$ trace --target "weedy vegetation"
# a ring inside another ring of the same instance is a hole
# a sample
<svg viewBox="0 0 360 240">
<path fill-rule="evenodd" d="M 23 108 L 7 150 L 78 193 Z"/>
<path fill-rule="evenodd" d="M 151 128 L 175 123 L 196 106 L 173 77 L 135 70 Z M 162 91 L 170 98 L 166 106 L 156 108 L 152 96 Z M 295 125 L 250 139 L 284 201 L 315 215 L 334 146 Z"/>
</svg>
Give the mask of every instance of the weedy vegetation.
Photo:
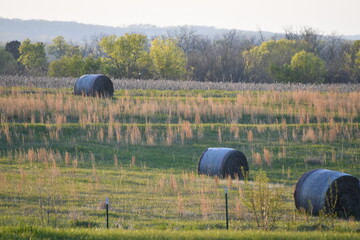
<svg viewBox="0 0 360 240">
<path fill-rule="evenodd" d="M 63 239 L 89 238 L 96 239 L 116 238 L 131 239 L 158 237 L 166 239 L 199 238 L 215 239 L 262 238 L 286 239 L 327 238 L 359 239 L 360 223 L 352 219 L 345 220 L 323 215 L 317 217 L 308 215 L 295 209 L 293 194 L 294 186 L 303 173 L 313 168 L 324 168 L 346 172 L 360 178 L 359 122 L 360 118 L 360 93 L 356 91 L 262 91 L 248 90 L 240 91 L 218 90 L 178 90 L 130 89 L 116 90 L 114 98 L 108 99 L 74 96 L 69 88 L 0 87 L 0 239 L 54 238 Z M 250 169 L 250 178 L 244 181 L 197 175 L 197 164 L 202 152 L 209 147 L 230 147 L 240 150 L 247 156 Z M 224 186 L 229 188 L 230 231 L 225 233 L 225 213 Z M 105 213 L 105 200 L 107 196 L 110 201 L 109 211 L 110 228 L 115 230 L 106 230 Z"/>
</svg>

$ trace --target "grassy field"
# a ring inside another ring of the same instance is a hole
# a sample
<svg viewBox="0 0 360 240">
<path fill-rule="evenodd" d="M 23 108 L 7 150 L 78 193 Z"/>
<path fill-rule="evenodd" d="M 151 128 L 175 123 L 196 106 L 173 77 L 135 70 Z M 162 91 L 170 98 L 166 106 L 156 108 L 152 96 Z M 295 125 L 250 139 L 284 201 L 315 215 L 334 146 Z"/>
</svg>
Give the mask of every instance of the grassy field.
<svg viewBox="0 0 360 240">
<path fill-rule="evenodd" d="M 8 228 L 0 228 L 3 234 L 0 235 L 0 239 L 69 239 L 67 240 L 76 239 L 130 239 L 132 240 L 139 239 L 220 239 L 228 240 L 235 239 L 262 239 L 271 240 L 288 239 L 292 240 L 323 239 L 346 239 L 353 240 L 360 239 L 359 234 L 353 233 L 323 232 L 325 231 L 304 232 L 282 231 L 262 231 L 254 230 L 234 231 L 216 230 L 200 231 L 202 230 L 188 231 L 160 230 L 146 230 L 142 231 L 136 230 L 108 230 L 98 229 L 94 230 L 88 229 L 59 229 L 40 227 L 10 227 Z"/>
<path fill-rule="evenodd" d="M 301 175 L 310 169 L 323 168 L 346 172 L 360 178 L 359 126 L 360 92 L 276 91 L 172 90 L 117 90 L 113 99 L 84 98 L 72 95 L 71 89 L 15 87 L 0 87 L 0 238 L 35 239 L 39 238 L 70 239 L 82 238 L 89 239 L 123 238 L 128 239 L 152 238 L 175 239 L 191 238 L 224 239 L 278 238 L 295 239 L 334 238 L 359 239 L 360 221 L 336 219 L 326 215 L 310 216 L 296 210 L 293 198 L 294 187 Z M 209 147 L 231 147 L 242 151 L 247 157 L 250 169 L 250 181 L 242 181 L 197 175 L 197 165 L 202 152 Z M 230 233 L 225 231 L 224 186 L 229 188 Z M 105 200 L 108 196 L 110 203 L 110 231 L 106 231 L 105 212 Z M 258 191 L 258 186 L 263 186 L 262 191 Z"/>
</svg>

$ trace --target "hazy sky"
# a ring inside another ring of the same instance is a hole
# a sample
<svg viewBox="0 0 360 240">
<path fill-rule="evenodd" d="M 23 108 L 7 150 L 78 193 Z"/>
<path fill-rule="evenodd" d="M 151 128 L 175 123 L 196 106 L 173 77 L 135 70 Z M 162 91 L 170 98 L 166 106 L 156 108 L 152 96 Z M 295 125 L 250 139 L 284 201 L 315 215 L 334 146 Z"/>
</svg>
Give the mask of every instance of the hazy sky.
<svg viewBox="0 0 360 240">
<path fill-rule="evenodd" d="M 38 19 L 67 21 L 114 26 L 120 26 L 134 24 L 151 24 L 159 26 L 195 25 L 214 26 L 220 28 L 233 28 L 243 30 L 256 30 L 260 29 L 264 31 L 283 32 L 286 27 L 292 27 L 298 29 L 305 26 L 314 28 L 325 34 L 338 33 L 336 34 L 351 35 L 360 34 L 360 0 L 216 0 L 111 0 L 0 0 L 0 17 L 26 19 Z"/>
</svg>

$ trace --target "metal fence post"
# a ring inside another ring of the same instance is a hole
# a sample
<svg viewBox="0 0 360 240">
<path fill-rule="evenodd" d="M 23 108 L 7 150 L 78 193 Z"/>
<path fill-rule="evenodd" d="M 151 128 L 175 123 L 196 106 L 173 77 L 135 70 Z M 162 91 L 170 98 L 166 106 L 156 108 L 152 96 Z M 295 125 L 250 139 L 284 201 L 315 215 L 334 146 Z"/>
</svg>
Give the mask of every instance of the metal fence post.
<svg viewBox="0 0 360 240">
<path fill-rule="evenodd" d="M 229 226 L 228 213 L 228 189 L 226 186 L 224 189 L 225 195 L 225 199 L 226 215 L 226 229 L 229 230 Z"/>
</svg>

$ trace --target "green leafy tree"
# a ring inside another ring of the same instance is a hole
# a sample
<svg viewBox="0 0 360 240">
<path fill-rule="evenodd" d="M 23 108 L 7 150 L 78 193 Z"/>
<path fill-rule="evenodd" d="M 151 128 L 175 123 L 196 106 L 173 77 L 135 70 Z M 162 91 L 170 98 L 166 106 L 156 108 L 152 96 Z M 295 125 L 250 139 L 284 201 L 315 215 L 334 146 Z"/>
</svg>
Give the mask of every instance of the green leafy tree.
<svg viewBox="0 0 360 240">
<path fill-rule="evenodd" d="M 285 64 L 289 64 L 293 55 L 298 52 L 302 50 L 306 50 L 308 47 L 307 43 L 303 41 L 289 40 L 282 39 L 277 41 L 271 40 L 264 42 L 259 46 L 253 48 L 243 53 L 245 68 L 245 73 L 247 77 L 249 82 L 273 82 L 276 80 L 272 74 L 272 69 L 280 67 Z"/>
<path fill-rule="evenodd" d="M 295 82 L 308 83 L 323 83 L 325 79 L 326 70 L 325 63 L 321 58 L 317 56 L 312 53 L 304 51 L 300 51 L 293 56 L 291 60 L 291 68 L 294 73 L 293 76 L 296 76 Z"/>
<path fill-rule="evenodd" d="M 1 48 L 0 49 L 0 74 L 16 74 L 17 72 L 17 62 L 14 58 L 11 53 Z"/>
<path fill-rule="evenodd" d="M 107 58 L 103 58 L 103 70 L 110 75 L 121 78 L 121 77 L 132 78 L 144 78 L 146 75 L 144 69 L 148 67 L 149 61 L 149 54 L 147 51 L 147 47 L 148 41 L 146 36 L 141 34 L 126 34 L 123 36 L 117 37 L 114 35 L 105 37 L 101 40 L 100 45 L 102 49 L 108 56 Z"/>
<path fill-rule="evenodd" d="M 312 53 L 304 51 L 300 51 L 293 56 L 291 60 L 291 64 L 284 64 L 283 66 L 271 65 L 270 69 L 277 82 L 282 82 L 286 83 L 290 82 L 295 83 L 323 83 L 325 79 L 326 71 L 326 64 L 324 60 L 317 56 Z"/>
<path fill-rule="evenodd" d="M 80 55 L 76 55 L 74 56 L 65 56 L 58 60 L 52 61 L 49 65 L 48 75 L 54 77 L 77 77 L 81 76 L 83 71 L 82 70 L 84 63 L 83 64 L 83 60 Z"/>
<path fill-rule="evenodd" d="M 18 59 L 20 56 L 19 48 L 21 44 L 19 41 L 13 41 L 6 43 L 5 48 L 5 50 L 11 53 L 15 60 L 19 60 Z"/>
<path fill-rule="evenodd" d="M 72 44 L 67 43 L 63 36 L 58 36 L 53 39 L 52 40 L 52 44 L 48 46 L 48 50 L 49 54 L 55 56 L 55 58 L 59 59 L 65 56 L 71 56 L 80 55 L 80 50 L 78 46 L 70 45 Z"/>
<path fill-rule="evenodd" d="M 52 61 L 49 65 L 48 75 L 54 77 L 78 77 L 85 74 L 94 73 L 98 72 L 100 68 L 100 63 L 101 65 L 100 59 L 95 59 L 94 57 L 90 56 L 84 59 L 79 55 L 76 55 L 72 56 L 65 56 L 58 60 Z"/>
<path fill-rule="evenodd" d="M 90 55 L 83 59 L 84 64 L 83 67 L 83 74 L 97 73 L 101 67 L 101 59 L 99 58 L 95 58 L 94 56 Z"/>
<path fill-rule="evenodd" d="M 354 82 L 360 83 L 360 51 L 359 49 L 356 55 L 356 58 L 355 58 L 353 71 L 352 78 Z"/>
<path fill-rule="evenodd" d="M 48 50 L 49 54 L 54 56 L 58 59 L 59 59 L 64 56 L 65 56 L 66 51 L 68 47 L 68 45 L 65 40 L 63 36 L 58 36 L 53 39 L 52 40 L 52 44 L 48 46 Z"/>
<path fill-rule="evenodd" d="M 289 64 L 284 64 L 283 66 L 279 66 L 275 64 L 271 64 L 269 69 L 276 82 L 287 83 L 292 82 L 296 82 L 297 77 L 293 70 Z"/>
<path fill-rule="evenodd" d="M 187 62 L 186 57 L 182 49 L 177 46 L 177 42 L 172 39 L 160 40 L 162 39 L 153 39 L 150 49 L 150 55 L 153 62 L 153 66 L 156 77 L 160 78 L 171 79 L 182 79 L 186 74 L 186 66 Z"/>
<path fill-rule="evenodd" d="M 31 43 L 30 39 L 25 39 L 21 44 L 19 48 L 20 56 L 18 60 L 20 63 L 24 65 L 26 71 L 31 74 L 36 75 L 40 75 L 44 74 L 45 71 L 46 73 L 46 66 L 47 66 L 45 49 L 44 44 L 39 42 L 35 43 Z"/>
<path fill-rule="evenodd" d="M 350 80 L 350 82 L 356 83 L 360 83 L 360 40 L 355 40 L 349 50 L 344 53 L 343 70 L 347 73 L 348 73 Z"/>
</svg>

